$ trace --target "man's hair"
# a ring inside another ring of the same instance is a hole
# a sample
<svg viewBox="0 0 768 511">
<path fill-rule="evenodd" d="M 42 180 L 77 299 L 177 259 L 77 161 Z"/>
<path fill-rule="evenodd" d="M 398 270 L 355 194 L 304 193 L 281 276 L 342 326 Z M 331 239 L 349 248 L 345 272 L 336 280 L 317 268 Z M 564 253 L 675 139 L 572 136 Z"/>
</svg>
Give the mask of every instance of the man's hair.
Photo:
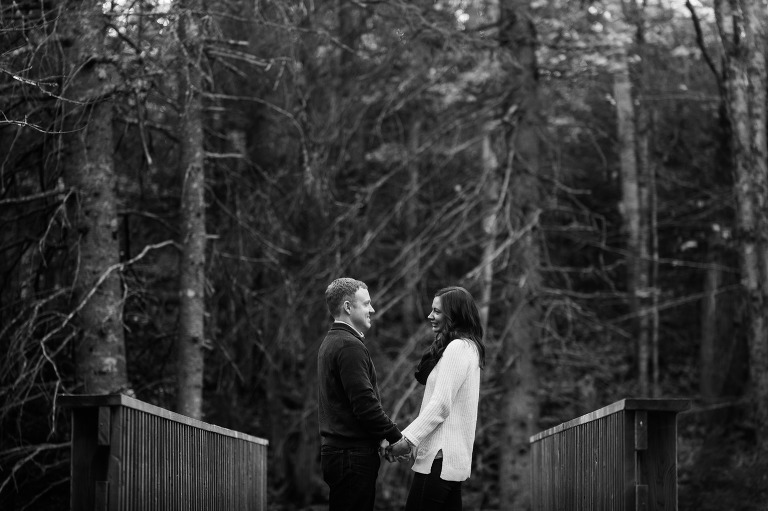
<svg viewBox="0 0 768 511">
<path fill-rule="evenodd" d="M 353 300 L 358 289 L 368 289 L 367 285 L 363 282 L 352 278 L 337 278 L 327 288 L 325 294 L 326 302 L 330 313 L 333 318 L 338 318 L 341 314 L 341 307 L 345 300 Z"/>
</svg>

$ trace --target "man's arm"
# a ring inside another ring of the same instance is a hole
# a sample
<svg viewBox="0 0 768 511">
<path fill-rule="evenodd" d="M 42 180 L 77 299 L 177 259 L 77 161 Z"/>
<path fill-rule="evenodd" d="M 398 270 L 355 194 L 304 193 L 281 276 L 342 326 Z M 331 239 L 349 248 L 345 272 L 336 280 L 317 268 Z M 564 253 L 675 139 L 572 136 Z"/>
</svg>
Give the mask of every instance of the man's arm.
<svg viewBox="0 0 768 511">
<path fill-rule="evenodd" d="M 341 349 L 338 356 L 339 372 L 342 385 L 351 405 L 354 415 L 373 438 L 384 438 L 391 444 L 397 442 L 402 436 L 398 428 L 385 413 L 377 396 L 368 370 L 370 358 L 363 344 L 349 344 Z"/>
</svg>

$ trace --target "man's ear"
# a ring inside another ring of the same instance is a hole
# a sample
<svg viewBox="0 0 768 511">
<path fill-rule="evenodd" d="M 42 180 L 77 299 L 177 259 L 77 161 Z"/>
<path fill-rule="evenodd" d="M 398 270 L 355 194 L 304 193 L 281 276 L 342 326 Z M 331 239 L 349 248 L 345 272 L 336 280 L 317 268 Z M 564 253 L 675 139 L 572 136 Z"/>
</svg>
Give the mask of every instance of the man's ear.
<svg viewBox="0 0 768 511">
<path fill-rule="evenodd" d="M 349 301 L 344 301 L 342 307 L 343 311 L 347 312 L 348 314 L 351 310 L 350 303 Z"/>
</svg>

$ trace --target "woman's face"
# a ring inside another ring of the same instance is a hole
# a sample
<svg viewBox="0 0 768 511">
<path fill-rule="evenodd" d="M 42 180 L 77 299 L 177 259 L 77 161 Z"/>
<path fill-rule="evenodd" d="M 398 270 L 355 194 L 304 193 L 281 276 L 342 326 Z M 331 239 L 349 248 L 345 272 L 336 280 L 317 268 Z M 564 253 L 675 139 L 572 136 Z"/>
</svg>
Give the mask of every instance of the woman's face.
<svg viewBox="0 0 768 511">
<path fill-rule="evenodd" d="M 437 295 L 433 300 L 432 309 L 428 317 L 432 327 L 433 332 L 437 333 L 441 332 L 445 325 L 445 318 L 442 307 L 441 298 Z"/>
</svg>

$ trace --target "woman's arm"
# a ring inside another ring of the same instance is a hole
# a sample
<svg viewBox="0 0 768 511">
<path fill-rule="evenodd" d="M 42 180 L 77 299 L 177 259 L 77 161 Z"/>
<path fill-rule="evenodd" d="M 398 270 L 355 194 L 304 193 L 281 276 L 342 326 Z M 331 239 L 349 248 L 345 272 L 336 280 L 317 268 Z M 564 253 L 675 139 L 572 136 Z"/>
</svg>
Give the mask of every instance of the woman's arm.
<svg viewBox="0 0 768 511">
<path fill-rule="evenodd" d="M 437 428 L 450 414 L 453 403 L 459 390 L 464 383 L 473 365 L 479 364 L 478 354 L 472 342 L 464 339 L 457 339 L 448 344 L 442 356 L 433 393 L 417 418 L 401 433 L 417 446 Z"/>
</svg>

